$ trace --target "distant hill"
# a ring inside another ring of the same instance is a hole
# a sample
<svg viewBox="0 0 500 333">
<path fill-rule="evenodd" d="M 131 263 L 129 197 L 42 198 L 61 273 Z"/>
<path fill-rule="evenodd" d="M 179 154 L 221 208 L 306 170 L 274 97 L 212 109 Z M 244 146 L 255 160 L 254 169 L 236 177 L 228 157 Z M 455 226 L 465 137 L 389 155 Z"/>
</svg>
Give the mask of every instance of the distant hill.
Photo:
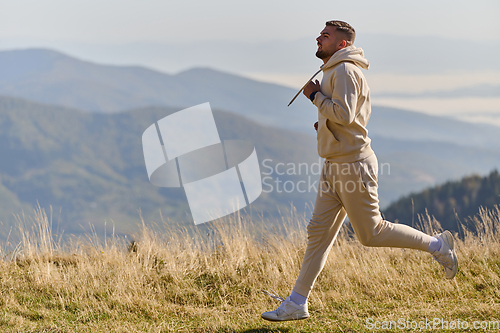
<svg viewBox="0 0 500 333">
<path fill-rule="evenodd" d="M 303 126 L 305 121 L 312 125 L 317 116 L 311 103 L 305 99 L 299 99 L 288 109 L 288 103 L 295 93 L 293 89 L 261 82 L 230 74 L 205 68 L 199 68 L 172 75 L 158 72 L 141 67 L 100 65 L 76 59 L 54 51 L 42 49 L 29 49 L 0 52 L 0 94 L 25 98 L 30 100 L 96 112 L 116 112 L 136 108 L 152 106 L 165 106 L 181 108 L 208 102 L 215 108 L 232 111 L 264 124 L 280 127 L 295 128 Z"/>
<path fill-rule="evenodd" d="M 383 211 L 385 217 L 389 220 L 411 225 L 413 221 L 418 221 L 417 216 L 426 214 L 426 211 L 440 222 L 443 228 L 458 231 L 457 224 L 458 220 L 465 223 L 472 230 L 474 230 L 474 224 L 467 218 L 479 214 L 479 207 L 491 209 L 500 204 L 500 173 L 496 170 L 484 177 L 481 177 L 476 175 L 462 178 L 460 181 L 451 181 L 435 187 L 427 189 L 419 193 L 413 193 L 393 203 Z"/>
</svg>

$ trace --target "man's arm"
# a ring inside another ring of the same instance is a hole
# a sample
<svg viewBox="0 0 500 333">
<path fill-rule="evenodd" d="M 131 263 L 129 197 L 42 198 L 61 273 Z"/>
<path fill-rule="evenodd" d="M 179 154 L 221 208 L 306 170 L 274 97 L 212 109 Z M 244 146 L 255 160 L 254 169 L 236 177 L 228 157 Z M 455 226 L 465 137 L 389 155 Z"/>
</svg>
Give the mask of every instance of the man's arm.
<svg viewBox="0 0 500 333">
<path fill-rule="evenodd" d="M 320 84 L 318 80 L 315 80 L 315 82 L 311 81 L 308 85 L 305 86 L 303 90 L 303 94 L 309 99 L 310 99 L 313 92 L 320 92 Z"/>
<path fill-rule="evenodd" d="M 319 112 L 329 120 L 342 125 L 348 125 L 354 121 L 356 114 L 356 108 L 358 96 L 358 85 L 355 78 L 350 74 L 344 71 L 340 71 L 332 83 L 333 89 L 332 97 L 329 98 L 320 92 L 316 93 L 312 102 L 318 107 Z M 315 91 L 316 87 L 311 87 L 311 91 Z"/>
</svg>

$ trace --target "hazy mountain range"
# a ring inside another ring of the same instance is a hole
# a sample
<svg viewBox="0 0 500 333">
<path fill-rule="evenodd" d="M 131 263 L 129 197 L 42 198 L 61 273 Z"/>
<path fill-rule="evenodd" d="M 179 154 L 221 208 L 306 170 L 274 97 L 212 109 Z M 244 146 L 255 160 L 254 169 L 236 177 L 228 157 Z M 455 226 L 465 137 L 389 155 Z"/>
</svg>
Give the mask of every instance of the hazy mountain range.
<svg viewBox="0 0 500 333">
<path fill-rule="evenodd" d="M 128 109 L 156 105 L 187 107 L 209 101 L 213 107 L 237 113 L 264 124 L 287 129 L 292 129 L 310 133 L 311 125 L 317 118 L 316 108 L 302 95 L 290 107 L 286 106 L 297 91 L 292 89 L 206 68 L 197 68 L 171 75 L 136 66 L 125 67 L 100 65 L 76 59 L 54 51 L 41 49 L 31 49 L 0 52 L 0 94 L 14 96 L 44 103 L 54 104 L 96 112 L 116 112 Z M 370 128 L 372 135 L 387 136 L 386 131 L 398 131 L 414 138 L 421 135 L 424 140 L 449 140 L 461 143 L 465 141 L 462 134 L 463 124 L 442 118 L 437 127 L 424 116 L 418 118 L 420 114 L 414 113 L 414 118 L 400 117 L 394 112 L 389 114 L 379 108 L 374 108 L 373 117 L 382 126 L 373 126 L 373 120 Z M 468 138 L 496 131 L 494 127 L 476 125 L 468 130 Z M 448 129 L 454 132 L 452 137 L 448 137 Z M 445 132 L 436 129 L 446 126 Z M 457 125 L 461 129 L 454 130 Z"/>
<path fill-rule="evenodd" d="M 51 204 L 55 211 L 54 226 L 58 223 L 68 232 L 77 233 L 88 227 L 88 221 L 101 227 L 106 219 L 111 226 L 111 220 L 116 221 L 117 232 L 131 231 L 134 223 L 139 223 L 139 209 L 147 221 L 159 221 L 160 209 L 165 219 L 172 219 L 178 222 L 192 222 L 183 188 L 159 188 L 149 184 L 142 149 L 142 132 L 155 121 L 179 110 L 165 107 L 148 108 L 113 114 L 91 113 L 57 106 L 43 105 L 15 98 L 0 97 L 0 181 L 0 197 L 4 198 L 0 204 L 0 221 L 12 223 L 12 214 L 39 204 L 48 210 Z M 279 162 L 295 163 L 316 161 L 313 136 L 263 126 L 235 114 L 214 110 L 214 115 L 221 140 L 236 139 L 250 141 L 255 145 L 259 160 L 269 159 L 268 165 L 272 166 Z M 279 209 L 286 210 L 292 202 L 304 210 L 304 204 L 314 198 L 314 194 L 284 193 L 271 192 L 262 194 L 253 207 L 265 215 L 276 215 Z M 61 221 L 57 223 L 61 207 Z M 285 176 L 281 180 L 293 178 Z"/>
<path fill-rule="evenodd" d="M 103 224 L 104 219 L 120 221 L 121 233 L 131 229 L 131 224 L 136 222 L 139 208 L 148 219 L 158 220 L 160 208 L 167 218 L 190 221 L 189 213 L 183 189 L 157 189 L 148 182 L 141 149 L 141 133 L 156 120 L 183 108 L 206 102 L 211 102 L 221 139 L 242 139 L 254 143 L 261 165 L 265 159 L 272 160 L 269 164 L 297 165 L 318 163 L 314 130 L 312 126 L 317 117 L 315 107 L 302 96 L 289 109 L 285 106 L 295 93 L 293 89 L 260 82 L 206 68 L 193 69 L 173 76 L 139 67 L 104 66 L 78 60 L 50 50 L 35 50 L 0 52 L 0 94 L 13 96 L 0 98 L 1 133 L 0 148 L 0 196 L 3 200 L 0 209 L 5 222 L 13 212 L 36 205 L 37 201 L 43 206 L 54 205 L 56 211 L 62 207 L 62 223 L 66 229 L 76 233 L 86 221 Z M 383 206 L 405 194 L 472 173 L 487 173 L 500 165 L 500 131 L 494 126 L 473 124 L 401 110 L 373 107 L 369 130 L 373 146 L 382 165 L 380 177 L 380 199 Z M 270 216 L 292 204 L 303 210 L 305 204 L 314 200 L 315 192 L 287 193 L 274 190 L 261 196 L 252 206 Z M 280 175 L 273 173 L 270 181 L 314 181 L 320 176 L 314 174 Z"/>
</svg>

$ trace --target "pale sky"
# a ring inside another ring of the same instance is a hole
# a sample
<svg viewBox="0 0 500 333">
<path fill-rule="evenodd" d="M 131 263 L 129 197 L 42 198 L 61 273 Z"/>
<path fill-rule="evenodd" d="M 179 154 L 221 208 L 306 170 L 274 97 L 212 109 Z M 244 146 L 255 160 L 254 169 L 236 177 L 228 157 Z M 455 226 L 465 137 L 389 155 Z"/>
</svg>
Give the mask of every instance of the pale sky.
<svg viewBox="0 0 500 333">
<path fill-rule="evenodd" d="M 0 0 L 0 39 L 22 38 L 27 39 L 60 40 L 97 43 L 123 43 L 141 41 L 168 42 L 194 42 L 198 40 L 250 40 L 257 41 L 283 39 L 291 40 L 317 34 L 325 20 L 341 19 L 350 23 L 358 32 L 383 33 L 418 36 L 433 35 L 461 39 L 500 40 L 500 0 L 451 1 L 428 0 L 410 1 L 392 0 L 374 1 L 370 0 L 350 1 L 317 0 L 310 2 L 304 1 L 282 0 L 275 1 L 263 0 L 242 1 L 222 0 L 203 1 L 199 0 L 11 0 Z"/>
</svg>

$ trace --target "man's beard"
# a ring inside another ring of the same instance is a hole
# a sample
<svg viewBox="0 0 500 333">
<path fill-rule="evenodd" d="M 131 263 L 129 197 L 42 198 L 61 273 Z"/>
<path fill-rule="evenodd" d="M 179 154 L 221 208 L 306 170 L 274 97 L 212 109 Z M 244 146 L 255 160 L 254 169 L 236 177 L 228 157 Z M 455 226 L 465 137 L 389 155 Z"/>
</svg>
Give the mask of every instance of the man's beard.
<svg viewBox="0 0 500 333">
<path fill-rule="evenodd" d="M 328 57 L 329 55 L 323 50 L 318 50 L 315 55 L 320 59 L 324 59 Z"/>
</svg>

